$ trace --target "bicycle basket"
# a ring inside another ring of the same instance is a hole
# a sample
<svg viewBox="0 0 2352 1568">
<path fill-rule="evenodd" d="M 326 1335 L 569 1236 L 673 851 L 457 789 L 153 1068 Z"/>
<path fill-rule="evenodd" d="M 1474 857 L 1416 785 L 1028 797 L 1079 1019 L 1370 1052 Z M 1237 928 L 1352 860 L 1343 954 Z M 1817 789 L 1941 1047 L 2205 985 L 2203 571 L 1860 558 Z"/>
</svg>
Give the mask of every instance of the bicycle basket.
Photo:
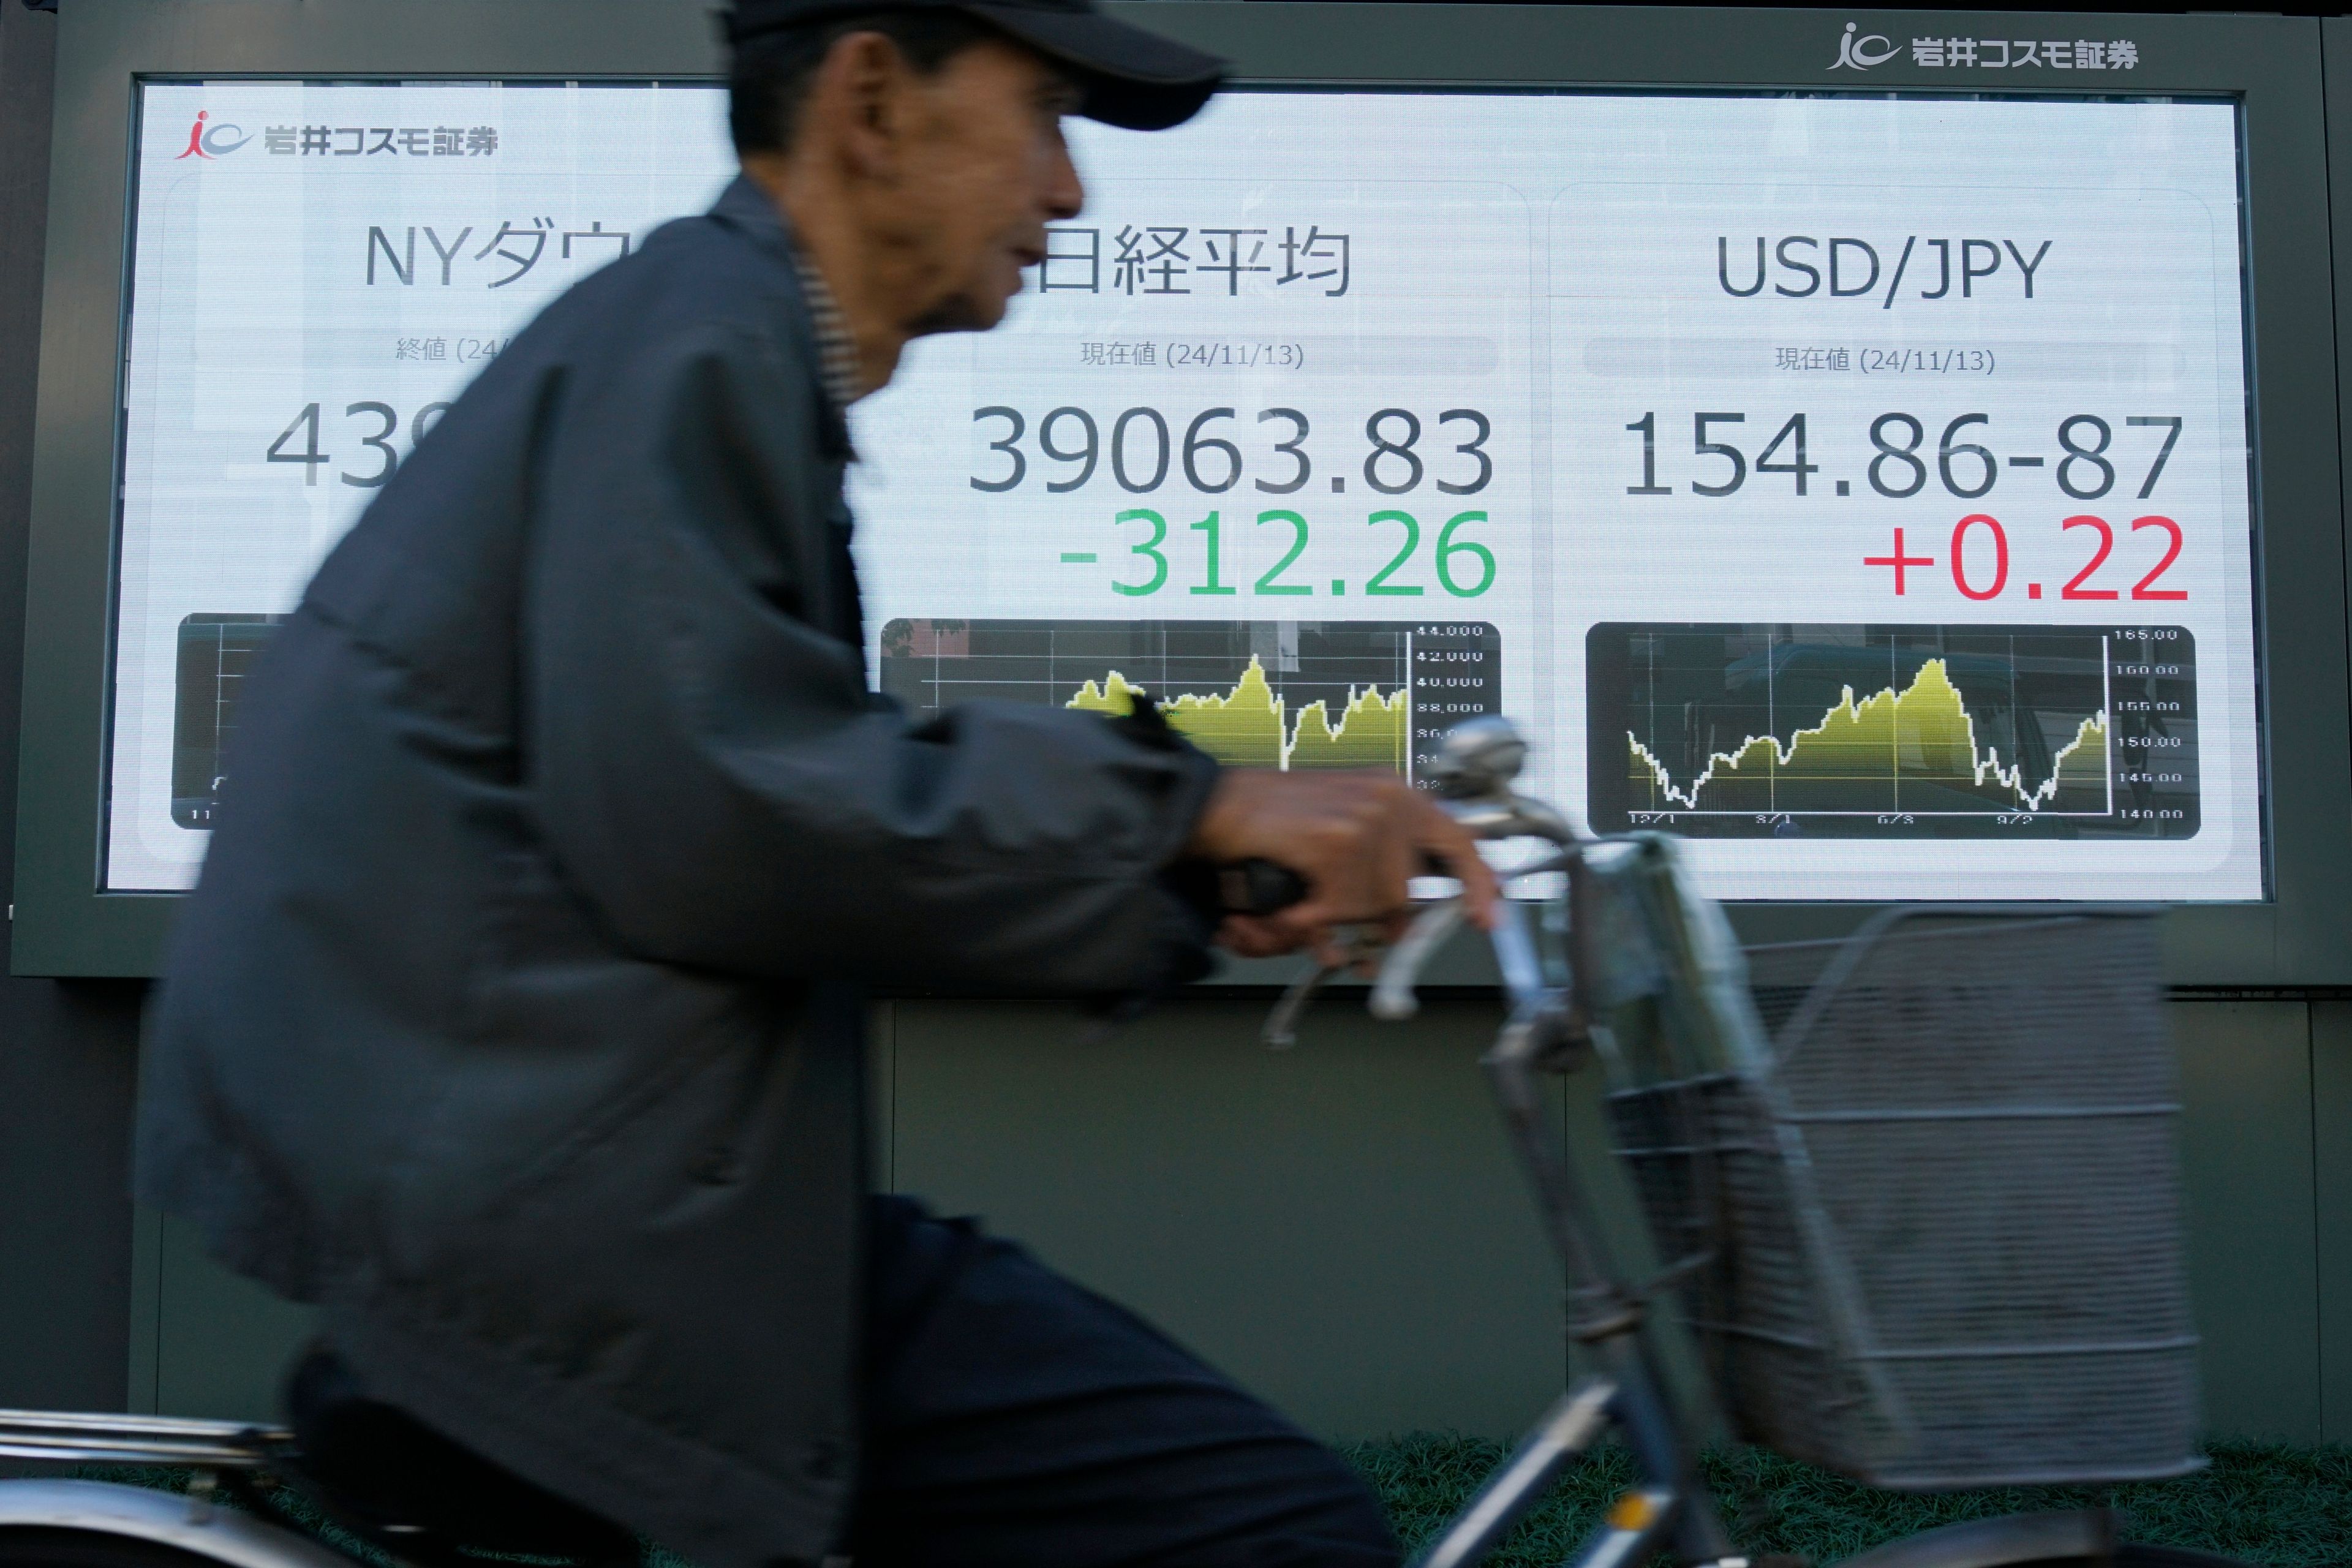
<svg viewBox="0 0 2352 1568">
<path fill-rule="evenodd" d="M 1960 906 L 1893 910 L 1848 941 L 1752 949 L 1744 994 L 1700 983 L 1673 954 L 1706 948 L 1706 931 L 1671 929 L 1696 900 L 1640 898 L 1657 950 L 1647 1049 L 1612 1040 L 1611 1123 L 1663 1257 L 1703 1258 L 1677 1291 L 1732 1420 L 1747 1438 L 1881 1486 L 1916 1489 L 2163 1478 L 2198 1466 L 2195 1350 L 2181 1250 L 2174 1085 L 2154 921 L 2142 910 L 2101 908 L 2058 914 Z M 1712 1037 L 1734 1047 L 1699 1060 L 1674 1045 L 1676 1011 L 1717 1013 Z"/>
</svg>

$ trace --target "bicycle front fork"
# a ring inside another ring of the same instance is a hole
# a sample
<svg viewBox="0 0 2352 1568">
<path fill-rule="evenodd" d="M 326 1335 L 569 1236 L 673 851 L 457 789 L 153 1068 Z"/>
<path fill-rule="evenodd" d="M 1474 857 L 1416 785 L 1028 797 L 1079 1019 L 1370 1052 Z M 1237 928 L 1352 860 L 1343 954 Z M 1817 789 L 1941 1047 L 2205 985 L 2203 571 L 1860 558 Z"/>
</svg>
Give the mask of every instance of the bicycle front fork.
<svg viewBox="0 0 2352 1568">
<path fill-rule="evenodd" d="M 1586 1377 L 1568 1392 L 1522 1440 L 1462 1512 L 1415 1561 L 1414 1568 L 1471 1568 L 1497 1548 L 1509 1531 L 1538 1503 L 1555 1479 L 1613 1426 L 1632 1448 L 1643 1480 L 1620 1495 L 1570 1562 L 1572 1568 L 1625 1568 L 1669 1543 L 1678 1563 L 1740 1563 L 1705 1490 L 1692 1473 L 1670 1418 L 1636 1350 L 1620 1344 L 1613 1375 Z"/>
</svg>

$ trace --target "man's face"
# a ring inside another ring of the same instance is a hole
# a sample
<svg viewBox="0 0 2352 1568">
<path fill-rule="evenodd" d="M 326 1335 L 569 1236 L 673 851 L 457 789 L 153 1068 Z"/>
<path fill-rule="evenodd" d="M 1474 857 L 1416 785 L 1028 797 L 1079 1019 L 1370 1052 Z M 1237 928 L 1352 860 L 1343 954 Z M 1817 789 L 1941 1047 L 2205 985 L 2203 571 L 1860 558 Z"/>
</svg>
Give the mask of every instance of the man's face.
<svg viewBox="0 0 2352 1568">
<path fill-rule="evenodd" d="M 918 267 L 911 335 L 995 327 L 1022 285 L 1021 269 L 1043 259 L 1047 223 L 1073 217 L 1083 205 L 1083 189 L 1062 133 L 1062 119 L 1077 106 L 1077 89 L 1040 57 L 1009 43 L 990 39 L 959 52 L 931 77 L 916 79 L 911 131 L 896 202 L 899 244 Z"/>
</svg>

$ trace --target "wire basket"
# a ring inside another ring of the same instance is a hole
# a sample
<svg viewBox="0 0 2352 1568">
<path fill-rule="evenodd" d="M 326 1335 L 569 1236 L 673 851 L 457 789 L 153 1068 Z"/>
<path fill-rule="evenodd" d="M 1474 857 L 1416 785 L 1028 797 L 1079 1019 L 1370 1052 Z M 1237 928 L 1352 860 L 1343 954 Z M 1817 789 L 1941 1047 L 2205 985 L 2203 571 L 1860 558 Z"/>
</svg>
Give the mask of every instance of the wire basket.
<svg viewBox="0 0 2352 1568">
<path fill-rule="evenodd" d="M 1630 1167 L 1662 1255 L 1691 1261 L 1677 1290 L 1732 1419 L 1747 1438 L 1881 1486 L 1922 1489 L 2164 1478 L 2198 1467 L 2196 1351 L 2182 1255 L 2175 1089 L 2154 920 L 2144 910 L 2101 908 L 2057 915 L 1969 907 L 1924 907 L 1884 914 L 1850 941 L 1759 948 L 1747 953 L 1747 991 L 1717 986 L 1711 1010 L 1747 1014 L 1721 1031 L 1756 1043 L 1706 1065 L 1669 1049 L 1675 1074 L 1620 1074 L 1608 1102 L 1616 1149 Z"/>
</svg>

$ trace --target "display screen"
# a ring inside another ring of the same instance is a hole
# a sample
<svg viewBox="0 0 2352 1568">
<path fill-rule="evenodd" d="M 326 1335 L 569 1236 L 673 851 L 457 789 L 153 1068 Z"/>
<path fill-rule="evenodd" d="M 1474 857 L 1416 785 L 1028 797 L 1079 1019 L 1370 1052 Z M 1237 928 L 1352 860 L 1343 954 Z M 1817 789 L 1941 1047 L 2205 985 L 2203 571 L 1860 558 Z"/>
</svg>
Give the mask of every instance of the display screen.
<svg viewBox="0 0 2352 1568">
<path fill-rule="evenodd" d="M 1241 766 L 1420 768 L 1448 724 L 1506 712 L 1535 742 L 1526 784 L 1597 830 L 1683 833 L 1708 891 L 1729 899 L 2259 900 L 2265 868 L 2237 109 L 2226 101 L 1249 90 L 1156 136 L 1071 124 L 1087 195 L 998 332 L 926 339 L 854 416 L 853 500 L 877 685 L 919 712 L 980 697 L 1118 712 L 1147 691 L 1199 745 Z M 713 199 L 731 173 L 720 91 L 710 86 L 213 82 L 142 89 L 128 349 L 105 881 L 114 890 L 186 888 L 201 864 L 244 672 L 327 551 L 478 372 L 557 293 Z"/>
</svg>

